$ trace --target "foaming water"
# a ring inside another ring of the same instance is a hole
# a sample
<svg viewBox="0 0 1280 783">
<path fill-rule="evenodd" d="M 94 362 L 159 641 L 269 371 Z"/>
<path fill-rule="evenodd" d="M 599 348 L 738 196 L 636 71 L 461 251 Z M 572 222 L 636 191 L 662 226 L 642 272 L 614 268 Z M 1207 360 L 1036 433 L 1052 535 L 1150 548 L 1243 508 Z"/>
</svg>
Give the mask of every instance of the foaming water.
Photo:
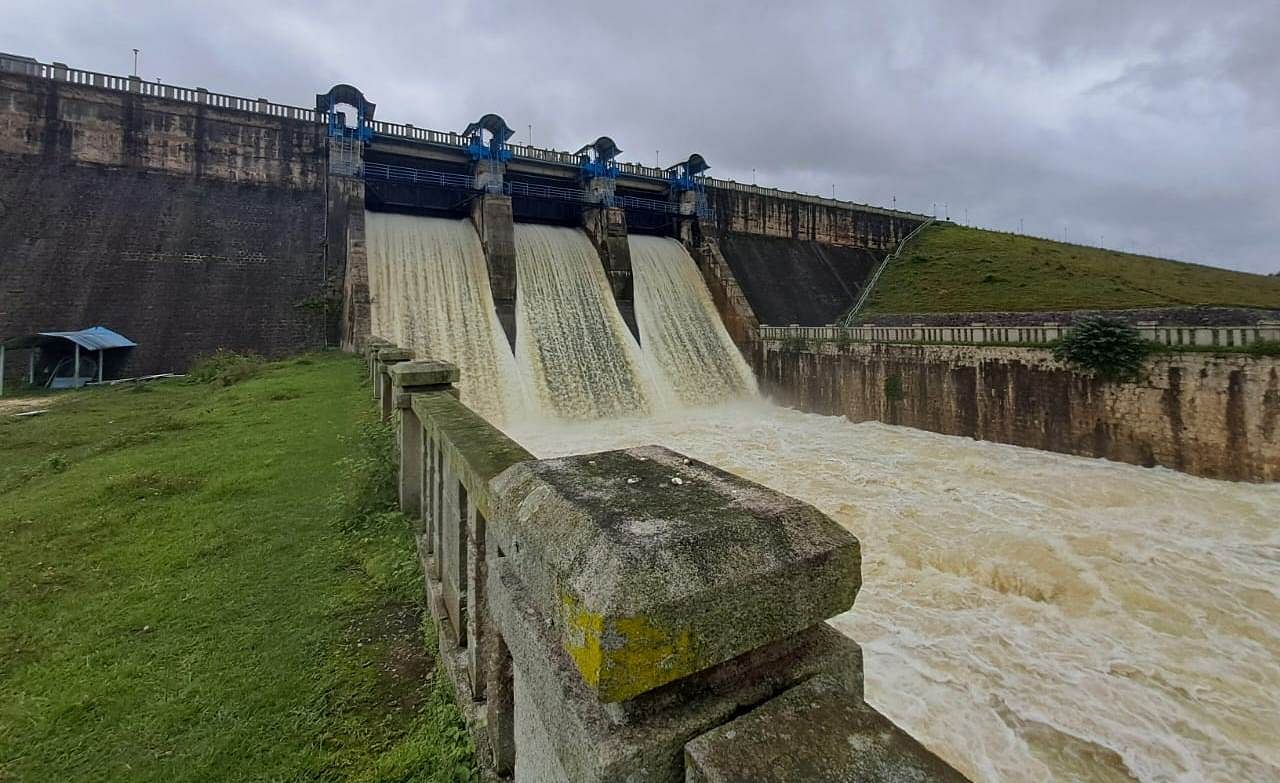
<svg viewBox="0 0 1280 783">
<path fill-rule="evenodd" d="M 463 402 L 497 424 L 522 411 L 524 397 L 515 363 L 495 311 L 483 249 L 471 221 L 366 212 L 367 251 L 370 280 L 372 332 L 422 355 L 451 361 L 459 367 L 461 379 L 458 385 Z"/>
<path fill-rule="evenodd" d="M 671 238 L 632 235 L 628 238 L 633 269 L 636 318 L 644 353 L 661 382 L 670 389 L 675 399 L 685 405 L 702 405 L 755 395 L 756 387 L 751 371 L 726 332 L 694 261 L 682 244 Z"/>
<path fill-rule="evenodd" d="M 865 648 L 868 700 L 974 780 L 1245 781 L 1280 779 L 1280 544 L 1276 521 L 1280 487 L 1226 483 L 1131 466 L 801 413 L 760 403 L 736 404 L 651 418 L 562 425 L 521 421 L 512 436 L 543 457 L 657 442 L 812 502 L 862 540 L 864 587 L 855 609 L 833 620 Z"/>
<path fill-rule="evenodd" d="M 516 356 L 519 369 L 533 390 L 542 413 L 560 419 L 592 419 L 643 414 L 652 410 L 657 393 L 637 344 L 620 315 L 595 248 L 581 230 L 529 224 L 515 224 L 517 284 L 516 331 Z"/>
</svg>

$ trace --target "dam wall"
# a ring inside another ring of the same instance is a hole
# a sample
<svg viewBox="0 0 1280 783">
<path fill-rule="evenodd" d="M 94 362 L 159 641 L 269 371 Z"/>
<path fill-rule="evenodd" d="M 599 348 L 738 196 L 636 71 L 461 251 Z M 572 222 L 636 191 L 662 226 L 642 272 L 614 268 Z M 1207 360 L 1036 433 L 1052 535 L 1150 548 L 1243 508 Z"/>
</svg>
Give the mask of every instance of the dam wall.
<svg viewBox="0 0 1280 783">
<path fill-rule="evenodd" d="M 714 212 L 714 224 L 719 234 L 735 233 L 819 242 L 828 245 L 859 248 L 887 252 L 926 220 L 925 216 L 850 202 L 717 179 L 707 178 L 705 190 L 708 203 Z"/>
<path fill-rule="evenodd" d="M 854 421 L 879 421 L 947 434 L 1150 466 L 1159 465 L 1202 476 L 1235 480 L 1280 481 L 1280 358 L 1194 352 L 1157 355 L 1149 361 L 1140 381 L 1112 383 L 1076 372 L 1055 361 L 1048 349 L 973 345 L 921 345 L 780 340 L 765 338 L 759 342 L 753 363 L 762 392 L 785 405 L 820 414 L 844 416 Z"/>
<path fill-rule="evenodd" d="M 720 237 L 719 244 L 723 256 L 761 324 L 779 326 L 820 326 L 832 323 L 851 307 L 884 256 L 884 252 L 863 247 L 827 244 L 819 241 L 728 232 Z"/>
<path fill-rule="evenodd" d="M 0 70 L 0 297 L 0 337 L 104 324 L 139 343 L 125 371 L 131 374 L 184 369 L 192 358 L 221 348 L 277 355 L 326 345 L 328 288 L 341 272 L 325 267 L 325 138 L 312 112 L 297 109 L 272 115 L 272 104 L 252 100 L 246 108 L 231 108 L 226 96 L 116 78 L 113 89 L 75 82 L 78 73 L 64 67 L 47 75 Z"/>
<path fill-rule="evenodd" d="M 716 237 L 722 254 L 760 324 L 779 326 L 819 326 L 833 323 L 853 305 L 882 259 L 905 237 L 927 219 L 923 216 L 860 204 L 709 178 L 704 191 L 713 217 L 702 233 Z"/>
</svg>

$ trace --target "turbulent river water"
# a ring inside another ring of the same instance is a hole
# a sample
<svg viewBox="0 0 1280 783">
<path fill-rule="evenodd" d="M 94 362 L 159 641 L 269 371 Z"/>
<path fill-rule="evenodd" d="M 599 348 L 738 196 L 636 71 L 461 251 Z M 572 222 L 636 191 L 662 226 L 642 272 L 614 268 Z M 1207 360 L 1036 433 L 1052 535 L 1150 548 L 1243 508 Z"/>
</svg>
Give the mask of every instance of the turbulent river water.
<svg viewBox="0 0 1280 783">
<path fill-rule="evenodd" d="M 536 455 L 544 457 L 657 442 L 811 502 L 862 541 L 864 587 L 855 607 L 832 622 L 864 646 L 868 700 L 975 781 L 1263 781 L 1280 777 L 1280 487 L 1217 482 L 1176 473 L 794 412 L 756 399 L 750 374 L 724 334 L 691 260 L 673 241 L 632 238 L 639 344 L 622 324 L 586 237 L 568 229 L 518 227 L 519 324 L 528 339 L 512 355 L 494 319 L 478 243 L 468 223 L 444 221 L 403 225 L 370 223 L 370 262 L 375 330 L 464 365 L 463 401 L 484 412 Z"/>
</svg>

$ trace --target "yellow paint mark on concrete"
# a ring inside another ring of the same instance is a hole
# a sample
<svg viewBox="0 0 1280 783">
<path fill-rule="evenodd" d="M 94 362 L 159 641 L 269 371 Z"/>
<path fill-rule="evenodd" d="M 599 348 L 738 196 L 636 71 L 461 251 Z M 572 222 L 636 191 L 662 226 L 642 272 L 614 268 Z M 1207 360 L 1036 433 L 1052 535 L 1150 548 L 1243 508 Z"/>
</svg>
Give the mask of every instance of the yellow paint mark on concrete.
<svg viewBox="0 0 1280 783">
<path fill-rule="evenodd" d="M 704 667 L 698 660 L 693 637 L 688 629 L 668 628 L 642 615 L 608 619 L 581 606 L 573 595 L 561 593 L 562 616 L 567 630 L 566 649 L 588 685 L 595 690 L 603 702 L 621 701 L 694 673 Z"/>
</svg>

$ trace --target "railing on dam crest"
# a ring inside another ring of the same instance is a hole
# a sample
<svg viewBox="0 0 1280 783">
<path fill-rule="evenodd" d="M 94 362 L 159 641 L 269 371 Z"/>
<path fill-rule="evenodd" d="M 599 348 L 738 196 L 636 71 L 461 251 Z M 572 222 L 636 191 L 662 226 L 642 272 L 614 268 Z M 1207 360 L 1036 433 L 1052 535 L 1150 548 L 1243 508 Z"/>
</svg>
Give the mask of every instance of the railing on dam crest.
<svg viewBox="0 0 1280 783">
<path fill-rule="evenodd" d="M 264 98 L 249 98 L 211 92 L 203 88 L 185 87 L 146 81 L 136 76 L 118 76 L 73 68 L 61 63 L 40 63 L 36 59 L 0 53 L 0 72 L 16 73 L 66 84 L 97 88 L 180 102 L 310 123 L 329 124 L 330 113 L 269 101 Z M 852 202 L 713 178 L 701 178 L 706 187 L 842 209 L 848 209 L 922 221 L 926 216 Z M 462 150 L 466 149 L 470 141 L 464 134 L 418 127 L 412 124 L 369 120 L 367 125 L 375 135 Z M 534 161 L 575 168 L 582 164 L 583 158 L 577 153 L 512 144 L 507 147 L 515 160 Z M 616 162 L 617 172 L 622 176 L 668 182 L 671 175 L 666 169 L 636 163 Z M 704 217 L 711 213 L 704 209 Z"/>
<path fill-rule="evenodd" d="M 759 331 L 760 340 L 801 341 L 968 344 L 1048 345 L 1062 338 L 1069 329 L 1069 325 L 1056 322 L 1047 322 L 1038 326 L 1007 326 L 978 323 L 945 326 L 918 324 L 907 326 L 888 326 L 869 324 L 848 327 L 836 326 L 761 326 Z M 1133 327 L 1145 339 L 1156 344 L 1173 347 L 1214 348 L 1244 347 L 1258 342 L 1280 341 L 1280 322 L 1263 321 L 1256 324 L 1208 326 L 1167 326 L 1140 322 Z"/>
<path fill-rule="evenodd" d="M 860 544 L 851 534 L 808 505 L 656 445 L 540 461 L 457 400 L 457 369 L 445 362 L 412 359 L 410 352 L 374 338 L 367 351 L 370 375 L 385 418 L 396 424 L 401 508 L 413 525 L 442 655 L 486 767 L 517 781 L 663 781 L 800 780 L 821 779 L 960 781 L 964 778 L 874 710 L 862 699 L 862 656 L 857 644 L 824 621 L 851 606 L 860 585 Z"/>
</svg>

